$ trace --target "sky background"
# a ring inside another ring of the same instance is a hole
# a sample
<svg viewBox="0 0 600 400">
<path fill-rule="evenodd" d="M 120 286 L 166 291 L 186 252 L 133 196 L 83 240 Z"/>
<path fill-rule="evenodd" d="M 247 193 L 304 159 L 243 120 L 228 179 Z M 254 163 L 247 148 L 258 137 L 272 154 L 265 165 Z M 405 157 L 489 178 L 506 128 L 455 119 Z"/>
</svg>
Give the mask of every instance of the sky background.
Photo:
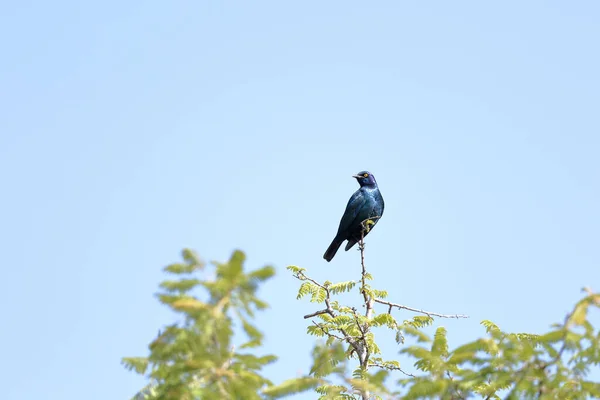
<svg viewBox="0 0 600 400">
<path fill-rule="evenodd" d="M 159 328 L 174 318 L 154 297 L 165 264 L 178 261 L 182 247 L 194 248 L 204 259 L 225 261 L 236 247 L 248 253 L 248 269 L 273 264 L 279 273 L 260 293 L 272 307 L 258 319 L 267 337 L 264 353 L 278 353 L 280 361 L 265 371 L 275 382 L 308 371 L 313 338 L 306 336 L 303 315 L 316 310 L 309 302 L 294 299 L 299 284 L 284 268 L 291 264 L 303 267 L 317 280 L 355 280 L 360 269 L 358 251 L 339 252 L 330 264 L 321 258 L 334 235 L 348 198 L 359 187 L 351 175 L 366 168 L 376 176 L 386 203 L 385 215 L 367 239 L 367 262 L 376 287 L 389 290 L 391 301 L 439 312 L 469 314 L 470 320 L 435 320 L 448 329 L 452 347 L 485 334 L 478 322 L 488 318 L 505 329 L 536 333 L 563 319 L 586 285 L 600 291 L 600 119 L 599 3 L 595 1 L 479 1 L 281 2 L 131 1 L 78 2 L 57 0 L 4 3 L 0 17 L 0 165 L 0 239 L 3 254 L 0 339 L 4 346 L 0 371 L 4 399 L 129 399 L 146 382 L 120 365 L 121 356 L 143 356 Z M 397 345 L 385 345 L 390 358 L 396 357 Z"/>
</svg>

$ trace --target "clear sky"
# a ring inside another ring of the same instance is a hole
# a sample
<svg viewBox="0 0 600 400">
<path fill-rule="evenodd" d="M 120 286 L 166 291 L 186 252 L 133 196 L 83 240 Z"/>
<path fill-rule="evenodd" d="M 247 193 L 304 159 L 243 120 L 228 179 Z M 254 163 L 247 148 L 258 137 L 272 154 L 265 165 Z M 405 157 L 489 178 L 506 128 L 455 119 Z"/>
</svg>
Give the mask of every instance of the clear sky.
<svg viewBox="0 0 600 400">
<path fill-rule="evenodd" d="M 284 269 L 291 264 L 305 267 L 317 280 L 354 279 L 358 273 L 358 251 L 340 252 L 330 264 L 322 259 L 350 195 L 359 187 L 351 175 L 366 168 L 376 176 L 386 203 L 385 215 L 367 240 L 367 261 L 378 288 L 390 290 L 392 301 L 440 312 L 470 314 L 471 320 L 435 322 L 447 326 L 452 346 L 483 335 L 479 320 L 491 319 L 507 330 L 539 332 L 560 321 L 587 285 L 600 290 L 600 120 L 600 4 L 596 1 L 420 1 L 197 2 L 191 1 L 76 2 L 59 0 L 6 2 L 0 15 L 0 178 L 0 240 L 3 254 L 0 339 L 4 347 L 0 371 L 4 399 L 129 399 L 145 382 L 120 366 L 121 356 L 147 355 L 147 344 L 173 316 L 153 298 L 165 264 L 179 260 L 180 248 L 191 247 L 207 260 L 226 260 L 236 247 L 248 253 L 248 268 L 274 264 L 279 274 L 260 293 L 273 307 L 259 319 L 267 335 L 265 351 L 280 354 L 281 360 L 265 371 L 275 382 L 308 370 L 312 338 L 306 336 L 303 315 L 316 310 L 311 303 L 294 300 L 298 283 Z M 397 349 L 392 343 L 387 354 L 394 358 Z"/>
</svg>

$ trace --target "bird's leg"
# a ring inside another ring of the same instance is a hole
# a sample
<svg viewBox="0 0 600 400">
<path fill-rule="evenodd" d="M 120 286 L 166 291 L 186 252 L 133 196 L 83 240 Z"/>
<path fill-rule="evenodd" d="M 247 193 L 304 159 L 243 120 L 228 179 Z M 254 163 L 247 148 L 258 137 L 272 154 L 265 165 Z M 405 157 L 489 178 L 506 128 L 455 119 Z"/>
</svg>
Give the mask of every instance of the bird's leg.
<svg viewBox="0 0 600 400">
<path fill-rule="evenodd" d="M 365 232 L 365 234 L 370 232 L 371 227 L 376 223 L 372 220 L 370 219 L 366 219 L 368 220 L 364 221 L 363 228 Z"/>
<path fill-rule="evenodd" d="M 364 251 L 365 247 L 364 238 L 366 234 L 370 231 L 370 227 L 373 223 L 373 221 L 369 219 L 368 219 L 361 222 L 361 231 L 360 238 L 357 238 L 358 243 L 358 247 L 362 254 L 363 250 Z"/>
<path fill-rule="evenodd" d="M 375 221 L 382 217 L 378 216 L 373 216 L 373 217 L 366 219 L 361 222 L 361 234 L 363 238 L 370 231 L 371 227 L 375 225 Z"/>
</svg>

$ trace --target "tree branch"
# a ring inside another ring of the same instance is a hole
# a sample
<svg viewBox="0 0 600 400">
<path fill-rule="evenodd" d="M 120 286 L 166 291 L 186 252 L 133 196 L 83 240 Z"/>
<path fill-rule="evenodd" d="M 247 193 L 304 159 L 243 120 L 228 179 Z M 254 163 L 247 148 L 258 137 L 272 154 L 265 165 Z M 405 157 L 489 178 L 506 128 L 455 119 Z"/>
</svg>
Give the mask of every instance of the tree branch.
<svg viewBox="0 0 600 400">
<path fill-rule="evenodd" d="M 404 370 L 399 367 L 398 367 L 391 365 L 382 364 L 377 362 L 371 362 L 368 367 L 378 367 L 383 369 L 400 371 L 402 373 L 407 376 L 411 377 L 416 378 L 416 376 L 410 373 L 405 372 Z"/>
<path fill-rule="evenodd" d="M 368 331 L 368 326 L 362 326 L 358 318 L 355 308 L 352 308 L 353 315 L 357 326 L 361 334 L 359 344 L 361 348 L 359 355 L 359 359 L 360 363 L 363 368 L 367 369 L 368 363 L 370 357 L 370 353 L 367 342 L 366 335 Z"/>
<path fill-rule="evenodd" d="M 365 257 L 364 258 L 365 247 L 364 238 L 366 233 L 370 231 L 369 224 L 373 225 L 375 223 L 372 221 L 381 218 L 381 216 L 375 216 L 361 221 L 361 237 L 359 243 L 359 248 L 361 255 L 361 286 L 360 290 L 363 296 L 365 304 L 365 315 L 367 322 L 363 327 L 357 317 L 356 309 L 352 309 L 356 323 L 362 335 L 361 339 L 357 343 L 357 348 L 360 348 L 360 353 L 357 349 L 361 366 L 365 371 L 369 368 L 370 353 L 366 337 L 366 335 L 369 331 L 369 325 L 368 321 L 372 318 L 373 312 L 373 302 L 374 298 L 367 293 Z M 367 400 L 370 396 L 369 390 L 361 393 L 362 400 Z"/>
<path fill-rule="evenodd" d="M 306 315 L 302 318 L 307 319 L 312 318 L 319 315 L 324 314 L 328 314 L 334 316 L 330 313 L 333 312 L 329 309 L 325 309 L 309 314 Z"/>
<path fill-rule="evenodd" d="M 429 316 L 435 316 L 443 318 L 457 318 L 455 319 L 464 318 L 469 318 L 469 316 L 460 314 L 442 314 L 438 313 L 410 307 L 406 306 L 380 299 L 376 298 L 375 297 L 374 302 L 381 304 L 388 305 L 389 307 L 388 313 L 391 313 L 392 308 L 402 309 L 414 312 L 423 314 Z"/>
<path fill-rule="evenodd" d="M 367 219 L 361 222 L 362 227 L 361 232 L 361 238 L 359 242 L 359 248 L 361 255 L 361 265 L 362 269 L 361 278 L 361 292 L 363 296 L 365 303 L 366 310 L 365 311 L 365 315 L 369 320 L 372 316 L 373 312 L 373 298 L 368 295 L 365 289 L 366 287 L 366 274 L 365 259 L 364 255 L 365 245 L 364 241 L 365 231 L 368 232 L 369 229 L 366 223 L 373 220 L 371 219 Z M 373 217 L 373 219 L 377 219 L 381 217 Z"/>
</svg>

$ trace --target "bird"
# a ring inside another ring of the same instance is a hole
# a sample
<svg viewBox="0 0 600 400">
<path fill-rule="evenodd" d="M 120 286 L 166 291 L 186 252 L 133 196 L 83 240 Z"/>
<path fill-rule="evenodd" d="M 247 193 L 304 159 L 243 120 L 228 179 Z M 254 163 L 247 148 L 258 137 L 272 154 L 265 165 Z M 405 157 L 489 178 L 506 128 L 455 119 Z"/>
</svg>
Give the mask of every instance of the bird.
<svg viewBox="0 0 600 400">
<path fill-rule="evenodd" d="M 337 233 L 330 245 L 324 254 L 323 258 L 328 262 L 332 260 L 342 243 L 348 239 L 345 249 L 346 252 L 361 240 L 361 235 L 366 236 L 383 215 L 384 207 L 384 201 L 377 184 L 374 175 L 367 171 L 362 171 L 352 177 L 358 181 L 360 188 L 353 194 L 349 200 L 344 213 L 341 219 Z M 372 223 L 368 223 L 363 232 L 363 221 L 371 219 Z"/>
</svg>

